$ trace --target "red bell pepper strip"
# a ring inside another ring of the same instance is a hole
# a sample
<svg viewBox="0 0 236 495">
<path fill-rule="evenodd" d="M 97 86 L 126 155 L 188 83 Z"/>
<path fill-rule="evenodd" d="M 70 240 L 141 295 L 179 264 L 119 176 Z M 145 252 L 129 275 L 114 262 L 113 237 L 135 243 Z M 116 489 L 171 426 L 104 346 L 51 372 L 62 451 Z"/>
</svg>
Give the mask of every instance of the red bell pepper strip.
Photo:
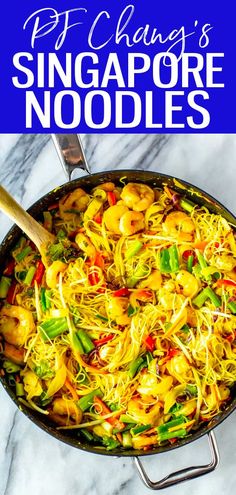
<svg viewBox="0 0 236 495">
<path fill-rule="evenodd" d="M 96 213 L 94 217 L 93 218 L 93 219 L 96 223 L 101 224 L 102 222 L 102 217 L 100 212 Z"/>
<path fill-rule="evenodd" d="M 144 301 L 153 297 L 153 292 L 152 290 L 144 289 L 140 289 L 135 292 L 136 299 L 143 300 L 144 300 Z"/>
<path fill-rule="evenodd" d="M 148 351 L 153 352 L 155 350 L 156 344 L 155 340 L 154 339 L 151 335 L 149 335 L 145 338 L 144 342 L 146 347 Z"/>
<path fill-rule="evenodd" d="M 104 260 L 102 255 L 98 252 L 96 252 L 96 254 L 92 259 L 92 265 L 94 265 L 101 268 L 103 271 L 104 267 Z"/>
<path fill-rule="evenodd" d="M 107 194 L 107 198 L 108 200 L 109 206 L 114 206 L 117 202 L 116 196 L 114 192 L 109 191 Z"/>
<path fill-rule="evenodd" d="M 179 354 L 179 350 L 174 348 L 170 348 L 167 353 L 167 357 L 168 359 L 172 359 L 175 356 Z"/>
<path fill-rule="evenodd" d="M 6 300 L 8 303 L 13 305 L 15 301 L 16 290 L 16 286 L 17 284 L 16 280 L 13 280 L 11 285 L 8 291 L 7 295 Z"/>
<path fill-rule="evenodd" d="M 98 414 L 102 416 L 102 415 L 106 415 L 112 412 L 106 404 L 97 396 L 95 396 L 94 399 L 93 398 L 95 408 Z M 125 427 L 125 424 L 120 421 L 114 416 L 109 418 L 108 418 L 105 420 L 114 426 L 114 428 L 117 428 L 121 430 Z"/>
<path fill-rule="evenodd" d="M 10 259 L 6 267 L 3 272 L 4 275 L 9 276 L 13 275 L 15 266 L 15 261 L 12 257 L 12 259 Z"/>
<path fill-rule="evenodd" d="M 59 207 L 59 203 L 55 203 L 51 204 L 48 208 L 48 211 L 56 209 L 60 208 Z"/>
<path fill-rule="evenodd" d="M 124 297 L 129 296 L 130 292 L 131 291 L 127 288 L 125 287 L 120 289 L 119 289 L 113 293 L 113 297 Z"/>
<path fill-rule="evenodd" d="M 89 273 L 88 277 L 90 284 L 91 285 L 93 286 L 98 284 L 100 280 L 98 273 L 96 271 L 92 271 L 94 272 Z"/>
<path fill-rule="evenodd" d="M 39 260 L 37 264 L 37 268 L 31 284 L 33 286 L 34 286 L 34 282 L 37 282 L 38 285 L 40 285 L 42 281 L 43 276 L 45 271 L 45 268 L 41 260 Z"/>
<path fill-rule="evenodd" d="M 218 281 L 217 279 L 217 286 L 221 287 L 223 286 L 227 286 L 236 287 L 236 282 L 232 280 L 223 279 L 219 279 Z"/>
<path fill-rule="evenodd" d="M 114 337 L 114 335 L 109 335 L 100 339 L 94 340 L 93 341 L 93 342 L 95 346 L 99 346 L 104 344 L 113 339 Z"/>
</svg>

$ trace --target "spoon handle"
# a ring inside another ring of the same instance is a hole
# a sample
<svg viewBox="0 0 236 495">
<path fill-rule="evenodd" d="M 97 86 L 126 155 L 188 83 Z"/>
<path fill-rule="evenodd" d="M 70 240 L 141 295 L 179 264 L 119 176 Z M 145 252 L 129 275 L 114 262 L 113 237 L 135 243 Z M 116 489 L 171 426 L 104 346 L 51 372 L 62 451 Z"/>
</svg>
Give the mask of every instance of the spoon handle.
<svg viewBox="0 0 236 495">
<path fill-rule="evenodd" d="M 0 184 L 0 209 L 20 227 L 34 243 L 41 253 L 43 246 L 47 245 L 49 242 L 52 243 L 55 237 L 45 229 L 33 218 L 24 210 L 4 188 Z"/>
<path fill-rule="evenodd" d="M 85 154 L 80 136 L 77 134 L 52 134 L 51 136 L 63 168 L 69 180 L 71 180 L 71 176 L 73 171 L 77 168 L 82 169 L 89 174 L 91 173 Z"/>
</svg>

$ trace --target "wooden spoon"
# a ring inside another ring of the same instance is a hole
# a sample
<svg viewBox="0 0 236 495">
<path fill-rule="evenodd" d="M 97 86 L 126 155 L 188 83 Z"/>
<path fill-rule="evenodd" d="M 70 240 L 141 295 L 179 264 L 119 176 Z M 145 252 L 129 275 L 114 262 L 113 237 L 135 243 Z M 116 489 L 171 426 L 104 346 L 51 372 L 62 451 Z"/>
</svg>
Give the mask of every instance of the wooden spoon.
<svg viewBox="0 0 236 495">
<path fill-rule="evenodd" d="M 45 265 L 46 260 L 45 258 L 46 248 L 48 244 L 52 244 L 55 240 L 55 236 L 49 232 L 43 227 L 21 207 L 7 191 L 0 185 L 0 209 L 20 227 L 34 243 L 38 249 L 42 257 L 44 263 Z"/>
</svg>

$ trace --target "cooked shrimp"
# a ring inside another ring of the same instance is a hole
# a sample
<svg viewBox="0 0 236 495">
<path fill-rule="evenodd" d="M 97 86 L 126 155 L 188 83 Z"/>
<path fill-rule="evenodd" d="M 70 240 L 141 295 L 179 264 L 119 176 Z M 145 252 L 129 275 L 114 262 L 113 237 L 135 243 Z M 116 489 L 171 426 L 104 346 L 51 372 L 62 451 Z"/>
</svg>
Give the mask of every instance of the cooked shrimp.
<svg viewBox="0 0 236 495">
<path fill-rule="evenodd" d="M 153 290 L 157 290 L 160 289 L 162 282 L 162 276 L 159 270 L 153 270 L 151 274 L 145 279 L 138 284 L 138 287 L 141 288 L 149 288 Z"/>
<path fill-rule="evenodd" d="M 28 371 L 22 371 L 21 374 L 23 377 L 24 388 L 27 394 L 27 396 L 26 396 L 28 400 L 33 399 L 31 398 L 39 396 L 43 393 L 42 383 L 38 376 L 32 371 L 30 370 L 26 370 Z"/>
<path fill-rule="evenodd" d="M 127 310 L 129 303 L 129 302 L 128 298 L 122 297 L 112 297 L 107 301 L 106 306 L 106 310 L 109 317 L 117 322 L 117 324 L 124 325 L 130 322 L 130 319 L 127 314 Z"/>
<path fill-rule="evenodd" d="M 25 350 L 21 348 L 20 349 L 15 347 L 14 345 L 9 344 L 6 342 L 5 341 L 4 349 L 3 353 L 6 358 L 19 365 L 20 365 L 24 364 Z"/>
<path fill-rule="evenodd" d="M 175 211 L 168 214 L 163 224 L 163 229 L 166 234 L 176 238 L 176 236 L 179 240 L 186 241 L 192 241 L 192 235 L 195 229 L 194 224 L 192 220 L 186 213 L 179 211 Z"/>
<path fill-rule="evenodd" d="M 75 421 L 77 425 L 81 422 L 82 418 L 82 413 L 81 409 L 77 406 L 73 400 L 64 398 L 56 398 L 53 402 L 53 414 L 55 414 L 55 418 L 54 416 L 55 421 L 60 423 L 61 424 L 67 424 L 71 422 L 71 420 Z M 62 421 L 57 421 L 56 416 L 60 416 Z"/>
<path fill-rule="evenodd" d="M 132 235 L 138 232 L 143 229 L 144 229 L 144 216 L 141 212 L 135 211 L 126 211 L 128 212 L 124 213 L 120 219 L 119 225 L 120 231 L 123 235 L 127 236 Z"/>
<path fill-rule="evenodd" d="M 82 212 L 85 211 L 87 206 L 89 202 L 89 196 L 83 189 L 79 188 L 78 188 L 73 191 L 74 192 L 69 193 L 65 196 L 59 201 L 59 210 L 60 216 L 62 219 L 69 220 L 73 217 L 74 213 L 73 210 L 77 210 Z"/>
<path fill-rule="evenodd" d="M 103 217 L 105 225 L 108 230 L 117 234 L 121 234 L 120 227 L 120 221 L 121 217 L 128 211 L 128 207 L 122 204 L 118 204 L 108 208 L 104 213 Z"/>
<path fill-rule="evenodd" d="M 81 250 L 85 252 L 87 256 L 95 256 L 96 252 L 96 250 L 92 243 L 88 237 L 82 233 L 78 233 L 75 238 L 75 241 Z"/>
<path fill-rule="evenodd" d="M 0 325 L 0 333 L 2 333 L 6 341 L 10 344 L 17 346 L 24 346 L 30 333 L 32 333 L 35 327 L 34 320 L 31 312 L 20 306 L 15 306 L 13 305 L 9 307 L 3 307 L 0 313 L 1 322 Z"/>
<path fill-rule="evenodd" d="M 150 424 L 155 425 L 157 422 L 159 418 L 160 412 L 160 407 L 161 407 L 160 403 L 156 403 L 155 405 L 150 408 L 150 404 L 143 404 L 140 399 L 131 399 L 128 403 L 128 413 L 137 423 L 146 424 Z"/>
<path fill-rule="evenodd" d="M 176 278 L 176 282 L 183 288 L 182 292 L 184 296 L 192 298 L 196 295 L 199 290 L 200 286 L 198 281 L 192 274 L 185 270 L 181 270 L 177 273 Z"/>
<path fill-rule="evenodd" d="M 59 260 L 55 260 L 46 270 L 46 282 L 49 288 L 54 288 L 57 286 L 59 273 L 65 271 L 67 267 L 67 265 L 61 261 Z"/>
<path fill-rule="evenodd" d="M 123 189 L 121 195 L 121 199 L 125 202 L 126 206 L 127 206 L 135 211 L 140 212 L 146 210 L 154 201 L 154 191 L 148 186 L 144 184 L 136 183 L 128 183 Z"/>
<path fill-rule="evenodd" d="M 170 292 L 164 288 L 161 288 L 158 295 L 158 302 L 167 310 L 177 310 L 181 307 L 185 300 L 183 295 Z"/>
<path fill-rule="evenodd" d="M 115 188 L 115 184 L 112 182 L 105 182 L 107 183 L 99 184 L 98 188 L 99 187 L 101 189 L 102 189 L 107 192 L 112 192 Z"/>
</svg>

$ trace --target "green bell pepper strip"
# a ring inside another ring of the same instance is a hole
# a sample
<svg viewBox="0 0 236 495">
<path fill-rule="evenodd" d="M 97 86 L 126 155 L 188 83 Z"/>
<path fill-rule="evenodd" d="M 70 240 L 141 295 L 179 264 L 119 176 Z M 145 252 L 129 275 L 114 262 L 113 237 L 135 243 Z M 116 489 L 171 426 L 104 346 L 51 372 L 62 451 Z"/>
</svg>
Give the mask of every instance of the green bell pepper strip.
<svg viewBox="0 0 236 495">
<path fill-rule="evenodd" d="M 196 205 L 196 204 L 191 201 L 190 200 L 185 198 L 181 198 L 179 203 L 182 208 L 188 212 L 191 213 Z"/>
<path fill-rule="evenodd" d="M 78 339 L 81 343 L 84 350 L 84 353 L 88 354 L 90 352 L 95 348 L 95 346 L 92 341 L 88 335 L 84 330 L 80 329 L 76 332 L 76 335 Z"/>
<path fill-rule="evenodd" d="M 0 298 L 6 298 L 7 294 L 11 284 L 11 279 L 7 277 L 3 276 L 2 275 L 0 282 Z"/>
<path fill-rule="evenodd" d="M 130 431 L 132 436 L 136 436 L 148 430 L 152 427 L 149 423 L 148 425 L 138 425 L 132 428 L 131 429 Z"/>
<path fill-rule="evenodd" d="M 174 244 L 168 249 L 169 253 L 169 262 L 171 270 L 171 272 L 175 272 L 179 270 L 179 264 L 178 251 L 176 245 Z"/>
<path fill-rule="evenodd" d="M 64 316 L 59 318 L 55 318 L 48 320 L 47 320 L 39 325 L 41 336 L 45 341 L 53 339 L 68 330 L 68 325 L 67 320 Z"/>
<path fill-rule="evenodd" d="M 167 249 L 162 249 L 160 253 L 160 272 L 163 273 L 169 273 L 171 272 L 170 261 L 170 257 L 169 250 Z"/>
<path fill-rule="evenodd" d="M 128 372 L 128 374 L 131 379 L 134 378 L 134 377 L 137 372 L 139 367 L 144 363 L 144 360 L 141 356 L 131 362 Z"/>
<path fill-rule="evenodd" d="M 236 303 L 233 301 L 232 301 L 228 303 L 227 306 L 233 314 L 236 314 Z"/>
<path fill-rule="evenodd" d="M 93 404 L 93 400 L 95 396 L 102 397 L 104 396 L 99 388 L 95 390 L 86 395 L 79 399 L 79 400 L 77 403 L 80 409 L 84 412 Z"/>
</svg>

